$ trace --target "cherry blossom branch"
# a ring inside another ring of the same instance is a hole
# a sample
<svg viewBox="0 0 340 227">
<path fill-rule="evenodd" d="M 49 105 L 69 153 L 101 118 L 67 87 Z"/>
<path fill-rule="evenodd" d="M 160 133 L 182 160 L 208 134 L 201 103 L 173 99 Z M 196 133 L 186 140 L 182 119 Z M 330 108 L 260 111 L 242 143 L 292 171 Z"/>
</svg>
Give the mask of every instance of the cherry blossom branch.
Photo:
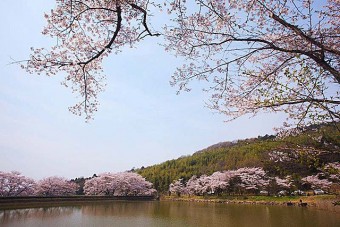
<svg viewBox="0 0 340 227">
<path fill-rule="evenodd" d="M 329 47 L 321 43 L 309 36 L 305 34 L 302 30 L 298 28 L 298 26 L 293 25 L 282 19 L 274 13 L 272 12 L 270 16 L 272 18 L 276 21 L 277 21 L 284 26 L 294 31 L 295 33 L 309 42 L 320 48 L 322 53 L 325 51 L 338 55 L 340 55 L 340 51 Z"/>
<path fill-rule="evenodd" d="M 32 54 L 26 62 L 21 61 L 21 67 L 25 69 L 30 73 L 45 73 L 49 76 L 54 75 L 61 71 L 66 71 L 67 75 L 63 84 L 67 87 L 71 87 L 74 92 L 79 93 L 84 100 L 74 106 L 69 108 L 72 113 L 79 115 L 85 113 L 87 121 L 91 118 L 98 105 L 97 94 L 104 89 L 102 70 L 102 61 L 112 52 L 119 53 L 124 45 L 133 45 L 142 39 L 147 36 L 159 36 L 159 33 L 153 33 L 148 26 L 147 21 L 149 14 L 149 4 L 156 5 L 148 0 L 134 1 L 111 1 L 101 0 L 97 1 L 69 0 L 64 1 L 58 1 L 55 9 L 49 14 L 44 14 L 48 25 L 43 29 L 43 34 L 56 38 L 57 42 L 50 50 L 45 50 L 44 48 L 32 49 Z"/>
<path fill-rule="evenodd" d="M 308 36 L 303 32 L 298 27 L 291 24 L 290 24 L 276 15 L 276 14 L 272 13 L 270 16 L 276 21 L 277 21 L 284 26 L 287 27 L 291 29 L 297 34 L 312 44 L 316 45 L 317 46 L 322 49 L 320 51 L 306 52 L 301 52 L 301 53 L 306 55 L 312 59 L 322 67 L 331 73 L 340 85 L 340 72 L 334 68 L 332 67 L 325 61 L 324 56 L 324 51 L 327 51 L 336 55 L 340 56 L 340 51 L 332 48 L 330 48 L 322 44 L 309 36 Z M 317 56 L 314 54 L 319 52 L 321 53 Z M 281 51 L 283 51 L 282 48 Z"/>
<path fill-rule="evenodd" d="M 149 29 L 147 23 L 147 14 L 146 10 L 137 5 L 133 3 L 130 3 L 131 7 L 140 11 L 143 13 L 143 18 L 142 23 L 146 32 L 147 32 L 147 35 L 152 36 L 160 36 L 160 33 L 152 33 Z M 138 36 L 139 39 L 141 37 L 139 36 Z M 140 33 L 141 36 L 142 33 L 144 32 Z M 146 36 L 142 37 L 143 38 Z"/>
<path fill-rule="evenodd" d="M 339 60 L 338 21 L 339 15 L 336 0 L 331 0 L 323 5 L 325 10 L 317 11 L 313 9 L 311 1 L 293 0 L 289 1 L 229 0 L 224 2 L 209 0 L 198 0 L 196 9 L 188 9 L 185 1 L 173 0 L 172 10 L 177 10 L 177 17 L 173 20 L 178 26 L 167 27 L 166 37 L 167 41 L 166 50 L 174 50 L 175 54 L 186 58 L 190 62 L 179 68 L 173 76 L 171 84 L 179 86 L 179 91 L 191 91 L 188 87 L 189 82 L 195 78 L 206 81 L 211 89 L 203 89 L 211 93 L 211 108 L 225 114 L 232 119 L 248 114 L 254 115 L 261 111 L 282 111 L 288 114 L 288 121 L 294 120 L 299 125 L 327 121 L 339 121 L 340 80 L 339 73 Z M 319 13 L 319 17 L 312 20 L 313 14 Z"/>
<path fill-rule="evenodd" d="M 122 18 L 121 14 L 122 12 L 121 7 L 117 5 L 117 9 L 116 14 L 117 12 L 117 21 L 116 30 L 115 30 L 113 35 L 111 39 L 107 45 L 95 55 L 86 61 L 84 62 L 80 62 L 76 64 L 80 65 L 86 65 L 92 61 L 100 57 L 107 49 L 111 49 L 112 44 L 114 43 L 116 39 L 121 28 Z"/>
</svg>

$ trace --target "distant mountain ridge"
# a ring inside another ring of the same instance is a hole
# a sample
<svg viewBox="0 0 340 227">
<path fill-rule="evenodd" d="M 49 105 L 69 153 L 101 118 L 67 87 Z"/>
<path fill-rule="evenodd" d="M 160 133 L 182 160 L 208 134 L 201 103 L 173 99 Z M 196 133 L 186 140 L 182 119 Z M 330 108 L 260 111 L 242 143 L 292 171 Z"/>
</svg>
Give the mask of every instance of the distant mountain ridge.
<svg viewBox="0 0 340 227">
<path fill-rule="evenodd" d="M 258 139 L 265 140 L 270 139 L 274 139 L 277 137 L 273 135 L 269 135 L 267 134 L 264 136 L 259 136 L 256 138 L 252 138 L 242 139 L 230 141 L 220 142 L 207 147 L 201 150 L 195 152 L 194 154 L 199 153 L 200 153 L 214 149 L 224 148 L 228 148 L 234 146 L 235 146 L 240 142 L 244 142 L 246 143 L 253 142 Z"/>
<path fill-rule="evenodd" d="M 212 149 L 223 148 L 231 147 L 232 146 L 237 144 L 238 140 L 237 140 L 230 142 L 231 141 L 221 142 L 220 142 L 216 144 L 210 146 L 201 150 L 194 152 L 196 153 L 200 153 L 208 151 Z"/>
</svg>

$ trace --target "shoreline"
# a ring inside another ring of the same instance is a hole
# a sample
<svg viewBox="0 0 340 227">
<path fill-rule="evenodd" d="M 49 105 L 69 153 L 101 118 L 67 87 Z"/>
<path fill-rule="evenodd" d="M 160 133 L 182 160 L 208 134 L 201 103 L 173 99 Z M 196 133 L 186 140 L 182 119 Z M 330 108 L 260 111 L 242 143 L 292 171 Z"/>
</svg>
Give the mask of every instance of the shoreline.
<svg viewBox="0 0 340 227">
<path fill-rule="evenodd" d="M 300 199 L 308 206 L 300 208 L 308 208 L 327 211 L 330 212 L 340 213 L 340 205 L 336 206 L 332 205 L 335 201 L 339 201 L 339 197 L 329 198 L 317 197 L 313 196 L 307 197 L 297 197 L 293 198 L 287 197 L 280 198 L 281 202 L 276 199 L 278 198 L 264 197 L 262 201 L 257 197 L 250 197 L 246 199 L 240 197 L 222 198 L 207 198 L 196 196 L 192 197 L 161 196 L 159 200 L 164 201 L 203 203 L 235 204 L 254 205 L 299 207 Z M 152 196 L 66 196 L 64 197 L 0 197 L 0 210 L 33 208 L 63 206 L 79 206 L 90 203 L 109 203 L 115 201 L 155 201 L 159 199 Z"/>
<path fill-rule="evenodd" d="M 157 198 L 153 196 L 61 196 L 41 197 L 35 196 L 33 197 L 0 197 L 0 210 L 16 209 L 29 208 L 48 207 L 53 206 L 61 206 L 82 205 L 88 203 L 104 203 L 116 201 L 155 201 Z"/>
<path fill-rule="evenodd" d="M 275 201 L 275 199 L 269 200 L 263 200 L 241 199 L 237 198 L 229 199 L 211 198 L 195 197 L 192 198 L 188 197 L 174 197 L 164 196 L 166 197 L 161 197 L 161 201 L 173 201 L 201 203 L 209 203 L 232 204 L 256 205 L 276 206 L 297 207 L 306 208 L 310 208 L 314 209 L 327 211 L 331 212 L 340 213 L 340 205 L 335 206 L 333 202 L 339 201 L 339 199 L 319 199 L 314 197 L 308 198 L 310 197 L 298 197 L 292 199 L 288 197 L 283 201 Z M 299 200 L 301 199 L 306 205 L 301 206 Z M 263 197 L 267 199 L 271 197 Z"/>
</svg>

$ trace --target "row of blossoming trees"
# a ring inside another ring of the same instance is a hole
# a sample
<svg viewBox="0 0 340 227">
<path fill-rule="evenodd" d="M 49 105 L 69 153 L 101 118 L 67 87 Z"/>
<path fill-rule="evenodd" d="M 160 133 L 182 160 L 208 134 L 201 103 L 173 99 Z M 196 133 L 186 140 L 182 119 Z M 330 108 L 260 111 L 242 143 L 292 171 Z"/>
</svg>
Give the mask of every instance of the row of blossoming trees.
<svg viewBox="0 0 340 227">
<path fill-rule="evenodd" d="M 19 196 L 64 196 L 75 195 L 79 187 L 78 184 L 64 178 L 55 176 L 46 178 L 39 181 L 37 181 L 22 175 L 18 172 L 14 171 L 10 172 L 4 172 L 0 171 L 0 197 Z M 144 179 L 143 177 L 135 173 L 125 172 L 121 173 L 105 173 L 95 177 L 85 180 L 84 191 L 86 195 L 103 195 L 126 196 L 155 195 L 156 190 L 152 188 L 152 184 Z"/>
<path fill-rule="evenodd" d="M 275 176 L 269 176 L 262 168 L 258 167 L 249 168 L 245 167 L 240 169 L 221 172 L 215 172 L 211 175 L 193 176 L 186 182 L 182 179 L 174 181 L 169 187 L 169 193 L 179 195 L 183 194 L 190 195 L 203 195 L 212 194 L 219 195 L 223 193 L 234 194 L 256 194 L 263 190 L 265 190 L 271 193 L 276 193 L 281 190 L 293 191 L 300 188 L 295 183 L 293 177 L 289 175 L 282 178 Z M 317 174 L 308 176 L 301 178 L 302 185 L 306 189 L 321 189 L 329 191 L 331 186 L 340 183 L 340 162 L 327 163 L 322 170 Z"/>
<path fill-rule="evenodd" d="M 147 181 L 140 175 L 136 173 L 128 172 L 121 173 L 115 174 L 110 173 L 102 174 L 98 177 L 93 178 L 85 181 L 84 189 L 85 195 L 103 195 L 124 196 L 154 195 L 158 192 L 153 188 L 153 184 Z"/>
</svg>

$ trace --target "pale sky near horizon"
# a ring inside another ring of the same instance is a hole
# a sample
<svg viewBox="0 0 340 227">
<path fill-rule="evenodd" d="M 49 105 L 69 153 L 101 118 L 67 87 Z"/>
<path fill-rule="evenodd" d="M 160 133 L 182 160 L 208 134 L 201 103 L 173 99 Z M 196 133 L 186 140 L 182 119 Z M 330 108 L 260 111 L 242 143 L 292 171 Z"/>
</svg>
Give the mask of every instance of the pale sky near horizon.
<svg viewBox="0 0 340 227">
<path fill-rule="evenodd" d="M 200 84 L 193 85 L 193 91 L 176 95 L 176 88 L 169 85 L 171 75 L 180 64 L 181 59 L 177 59 L 165 51 L 158 43 L 162 39 L 152 38 L 140 43 L 136 49 L 129 49 L 118 55 L 113 55 L 104 61 L 104 69 L 107 76 L 107 88 L 99 97 L 100 106 L 94 120 L 86 124 L 84 118 L 73 115 L 68 111 L 68 107 L 76 103 L 76 95 L 59 83 L 63 80 L 63 74 L 51 78 L 41 75 L 30 75 L 16 65 L 10 64 L 12 58 L 16 60 L 27 59 L 30 47 L 47 47 L 52 40 L 42 36 L 41 31 L 45 23 L 43 16 L 44 12 L 48 12 L 55 4 L 53 0 L 0 0 L 0 8 L 1 33 L 0 74 L 2 79 L 0 85 L 0 171 L 16 170 L 27 176 L 37 179 L 55 175 L 70 178 L 91 176 L 95 173 L 124 171 L 135 167 L 148 166 L 189 154 L 216 143 L 274 133 L 272 128 L 282 124 L 283 116 L 278 114 L 264 114 L 254 118 L 244 117 L 226 124 L 224 115 L 214 114 L 209 109 L 204 107 L 208 97 L 200 88 Z"/>
</svg>

